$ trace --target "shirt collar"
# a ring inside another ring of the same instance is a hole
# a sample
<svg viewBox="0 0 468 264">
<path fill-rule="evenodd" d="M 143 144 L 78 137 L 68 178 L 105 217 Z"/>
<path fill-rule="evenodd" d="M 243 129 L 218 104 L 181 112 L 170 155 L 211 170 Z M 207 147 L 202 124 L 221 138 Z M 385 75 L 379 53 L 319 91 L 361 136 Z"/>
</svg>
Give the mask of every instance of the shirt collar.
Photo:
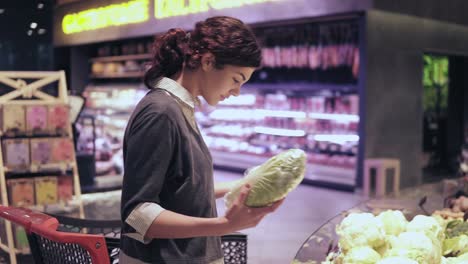
<svg viewBox="0 0 468 264">
<path fill-rule="evenodd" d="M 166 77 L 162 77 L 156 82 L 155 83 L 153 87 L 156 88 L 160 88 L 165 90 L 169 92 L 178 98 L 183 102 L 189 106 L 194 109 L 195 107 L 200 105 L 200 102 L 198 98 L 191 95 L 189 91 L 178 83 L 172 79 Z"/>
</svg>

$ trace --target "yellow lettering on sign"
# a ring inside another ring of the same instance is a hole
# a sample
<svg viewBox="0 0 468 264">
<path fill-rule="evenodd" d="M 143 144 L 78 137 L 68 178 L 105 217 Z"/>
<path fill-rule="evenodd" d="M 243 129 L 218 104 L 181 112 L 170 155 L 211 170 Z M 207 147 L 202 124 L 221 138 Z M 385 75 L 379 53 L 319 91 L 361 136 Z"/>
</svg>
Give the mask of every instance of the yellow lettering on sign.
<svg viewBox="0 0 468 264">
<path fill-rule="evenodd" d="M 65 15 L 62 21 L 62 29 L 65 34 L 69 34 L 92 30 L 108 27 L 136 23 L 140 23 L 148 20 L 149 16 L 149 0 L 134 0 L 128 2 L 106 6 Z"/>
<path fill-rule="evenodd" d="M 158 19 L 177 16 L 183 16 L 183 15 L 199 13 L 208 11 L 210 9 L 220 10 L 221 9 L 240 7 L 247 5 L 269 2 L 277 1 L 279 0 L 155 0 L 154 5 L 154 16 Z"/>
</svg>

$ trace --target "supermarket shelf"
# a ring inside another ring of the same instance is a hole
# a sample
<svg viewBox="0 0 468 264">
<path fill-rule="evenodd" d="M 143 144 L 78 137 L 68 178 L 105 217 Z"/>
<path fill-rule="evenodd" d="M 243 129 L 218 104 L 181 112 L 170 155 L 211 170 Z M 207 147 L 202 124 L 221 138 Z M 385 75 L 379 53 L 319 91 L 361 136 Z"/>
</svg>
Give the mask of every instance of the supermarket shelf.
<svg viewBox="0 0 468 264">
<path fill-rule="evenodd" d="M 353 190 L 355 185 L 355 176 L 356 172 L 355 169 L 349 168 L 340 168 L 315 164 L 307 164 L 306 173 L 304 183 L 345 190 Z M 266 161 L 269 157 L 251 154 L 232 153 L 215 150 L 210 150 L 213 157 L 213 162 L 216 167 L 230 169 L 238 171 L 244 171 L 249 168 L 256 166 Z"/>
<path fill-rule="evenodd" d="M 264 118 L 265 117 L 270 117 L 289 118 L 295 118 L 302 119 L 307 117 L 305 112 L 299 111 L 279 110 L 257 109 L 259 110 L 254 110 L 256 115 L 257 114 Z"/>
<path fill-rule="evenodd" d="M 265 127 L 261 126 L 257 126 L 253 128 L 255 132 L 260 134 L 264 134 L 278 136 L 297 137 L 302 137 L 306 136 L 306 132 L 303 130 L 284 129 L 280 128 Z"/>
<path fill-rule="evenodd" d="M 342 114 L 324 113 L 310 113 L 308 114 L 309 118 L 315 119 L 330 120 L 345 122 L 359 122 L 360 119 L 358 115 L 346 114 Z"/>
<path fill-rule="evenodd" d="M 44 138 L 48 138 L 52 139 L 53 138 L 57 138 L 68 137 L 68 135 L 67 133 L 59 134 L 53 134 L 47 133 L 49 134 L 34 134 L 36 135 L 28 134 L 23 134 L 13 135 L 1 134 L 1 131 L 0 133 L 0 138 L 1 140 L 14 139 L 29 139 Z"/>
<path fill-rule="evenodd" d="M 350 134 L 342 134 L 344 135 L 338 134 L 315 134 L 314 136 L 314 140 L 317 141 L 323 141 L 335 143 L 340 144 L 344 144 L 347 142 L 357 142 L 359 141 L 359 137 L 358 135 Z"/>
<path fill-rule="evenodd" d="M 322 113 L 307 113 L 303 111 L 283 110 L 255 109 L 244 109 L 240 110 L 237 108 L 228 108 L 226 107 L 221 109 L 217 109 L 212 112 L 210 117 L 217 120 L 238 121 L 255 121 L 260 120 L 266 117 L 288 118 L 299 119 L 304 119 L 308 117 L 312 119 L 329 120 L 341 122 L 359 122 L 360 119 L 358 115 L 348 114 Z M 232 118 L 233 113 L 243 118 Z"/>
<path fill-rule="evenodd" d="M 266 161 L 269 158 L 257 155 L 242 154 L 238 153 L 233 153 L 225 152 L 217 150 L 210 150 L 211 154 L 212 153 L 214 165 L 226 167 L 231 168 L 235 168 L 243 170 L 247 169 L 251 167 L 256 166 Z"/>
<path fill-rule="evenodd" d="M 72 171 L 73 167 L 72 163 L 59 163 L 55 164 L 33 165 L 19 169 L 15 169 L 4 167 L 4 169 L 7 179 L 19 178 L 28 177 L 38 177 L 45 176 L 60 175 L 67 174 Z"/>
<path fill-rule="evenodd" d="M 288 83 L 268 83 L 267 84 L 261 83 L 249 83 L 243 86 L 243 89 L 261 90 L 268 91 L 272 90 L 275 91 L 283 90 L 287 87 L 287 91 L 305 92 L 310 91 L 314 92 L 325 91 L 338 91 L 346 93 L 357 93 L 358 89 L 358 85 L 343 85 L 335 84 L 313 83 Z"/>
<path fill-rule="evenodd" d="M 125 73 L 117 73 L 99 74 L 92 74 L 91 73 L 90 78 L 95 79 L 110 79 L 129 78 L 140 78 L 144 76 L 144 72 L 129 72 Z"/>
<path fill-rule="evenodd" d="M 218 132 L 208 131 L 207 130 L 206 135 L 215 138 L 219 138 L 219 137 L 223 138 L 234 139 L 244 139 L 253 135 L 253 133 L 246 133 L 241 135 L 239 134 L 233 134 Z"/>
<path fill-rule="evenodd" d="M 140 60 L 151 59 L 153 55 L 149 54 L 136 54 L 134 55 L 130 55 L 114 56 L 98 57 L 92 58 L 91 57 L 90 62 L 112 62 L 119 61 L 136 60 Z"/>
</svg>

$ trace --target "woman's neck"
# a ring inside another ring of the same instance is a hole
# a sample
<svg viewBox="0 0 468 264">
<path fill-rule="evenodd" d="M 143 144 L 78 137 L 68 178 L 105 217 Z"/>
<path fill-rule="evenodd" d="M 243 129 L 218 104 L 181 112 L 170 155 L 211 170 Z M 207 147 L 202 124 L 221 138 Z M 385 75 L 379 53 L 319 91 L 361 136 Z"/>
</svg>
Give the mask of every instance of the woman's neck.
<svg viewBox="0 0 468 264">
<path fill-rule="evenodd" d="M 175 80 L 177 82 L 183 87 L 188 90 L 190 94 L 194 97 L 196 97 L 200 95 L 200 88 L 198 84 L 198 81 L 196 77 L 197 75 L 195 71 L 185 69 L 181 71 L 181 75 L 180 73 Z"/>
</svg>

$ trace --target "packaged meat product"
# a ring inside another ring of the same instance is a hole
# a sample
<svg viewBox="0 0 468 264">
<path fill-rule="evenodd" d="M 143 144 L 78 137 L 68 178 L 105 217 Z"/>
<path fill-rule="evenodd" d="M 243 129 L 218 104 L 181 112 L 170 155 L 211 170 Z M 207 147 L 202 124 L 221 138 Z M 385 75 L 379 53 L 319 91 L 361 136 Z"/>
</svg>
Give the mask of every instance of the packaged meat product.
<svg viewBox="0 0 468 264">
<path fill-rule="evenodd" d="M 312 107 L 311 112 L 314 113 L 324 113 L 325 111 L 325 101 L 326 101 L 325 97 L 313 97 L 312 99 L 311 97 L 312 103 Z"/>
<path fill-rule="evenodd" d="M 350 168 L 354 168 L 356 167 L 357 159 L 355 156 L 351 156 L 353 157 L 348 157 L 346 161 L 346 166 Z"/>
<path fill-rule="evenodd" d="M 45 106 L 35 105 L 37 106 L 28 106 L 26 109 L 26 121 L 27 131 L 32 134 L 34 135 L 47 134 L 47 107 Z"/>
<path fill-rule="evenodd" d="M 38 165 L 50 163 L 52 158 L 52 140 L 50 139 L 32 139 L 30 140 L 31 156 L 31 164 L 34 165 Z"/>
<path fill-rule="evenodd" d="M 299 47 L 298 52 L 298 67 L 303 68 L 307 67 L 308 65 L 308 58 L 309 48 L 307 45 L 303 45 Z"/>
<path fill-rule="evenodd" d="M 339 167 L 346 167 L 347 163 L 347 157 L 345 156 L 336 155 L 335 158 L 335 165 Z"/>
<path fill-rule="evenodd" d="M 30 164 L 29 145 L 29 139 L 8 139 L 3 141 L 4 149 L 4 162 L 7 167 L 11 169 L 16 169 L 23 170 L 28 168 Z"/>
<path fill-rule="evenodd" d="M 269 58 L 269 48 L 267 47 L 263 47 L 261 51 L 262 55 L 262 66 L 265 67 L 269 67 L 270 63 Z"/>
<path fill-rule="evenodd" d="M 357 95 L 351 95 L 347 97 L 350 103 L 350 114 L 358 115 L 359 113 L 359 96 Z"/>
<path fill-rule="evenodd" d="M 327 113 L 332 113 L 334 112 L 335 98 L 333 97 L 327 97 L 325 100 L 324 104 L 325 104 L 324 108 L 324 112 Z"/>
<path fill-rule="evenodd" d="M 308 159 L 308 163 L 314 164 L 317 163 L 318 159 L 319 160 L 317 155 L 319 154 L 310 153 L 307 155 Z"/>
<path fill-rule="evenodd" d="M 318 154 L 317 157 L 317 164 L 322 165 L 327 165 L 329 164 L 330 156 L 326 154 Z"/>
<path fill-rule="evenodd" d="M 34 179 L 35 183 L 36 204 L 39 205 L 43 205 L 56 204 L 58 200 L 57 199 L 58 192 L 57 189 L 57 177 L 52 176 L 50 177 L 42 177 L 36 178 Z"/>
<path fill-rule="evenodd" d="M 334 111 L 332 112 L 339 114 L 343 114 L 348 113 L 347 111 L 349 107 L 348 105 L 347 107 L 348 101 L 344 98 L 346 97 L 335 97 Z"/>
<path fill-rule="evenodd" d="M 52 139 L 52 158 L 51 160 L 53 163 L 70 162 L 73 160 L 74 146 L 72 140 L 69 138 L 56 138 Z"/>
<path fill-rule="evenodd" d="M 54 134 L 63 135 L 67 135 L 69 124 L 69 110 L 68 106 L 64 105 L 58 105 L 54 106 L 50 106 L 49 108 L 48 123 L 50 133 Z"/>
<path fill-rule="evenodd" d="M 359 55 L 360 57 L 360 52 L 358 47 L 357 46 L 354 50 L 353 64 L 352 67 L 353 76 L 356 78 L 358 78 L 359 72 L 360 60 Z"/>
<path fill-rule="evenodd" d="M 9 202 L 12 206 L 19 207 L 26 207 L 31 206 L 35 204 L 34 189 L 34 179 L 11 179 L 7 180 L 7 184 L 9 197 Z"/>
<path fill-rule="evenodd" d="M 310 68 L 310 69 L 314 70 L 318 68 L 321 64 L 322 52 L 322 47 L 320 46 L 309 46 L 308 51 L 308 64 Z"/>
<path fill-rule="evenodd" d="M 331 45 L 330 45 L 329 49 L 330 55 L 330 66 L 334 67 L 338 67 L 340 62 L 339 51 L 339 46 L 335 43 Z"/>
<path fill-rule="evenodd" d="M 25 108 L 20 105 L 5 105 L 2 107 L 1 128 L 2 132 L 8 135 L 15 135 L 22 134 L 26 131 Z"/>
</svg>

